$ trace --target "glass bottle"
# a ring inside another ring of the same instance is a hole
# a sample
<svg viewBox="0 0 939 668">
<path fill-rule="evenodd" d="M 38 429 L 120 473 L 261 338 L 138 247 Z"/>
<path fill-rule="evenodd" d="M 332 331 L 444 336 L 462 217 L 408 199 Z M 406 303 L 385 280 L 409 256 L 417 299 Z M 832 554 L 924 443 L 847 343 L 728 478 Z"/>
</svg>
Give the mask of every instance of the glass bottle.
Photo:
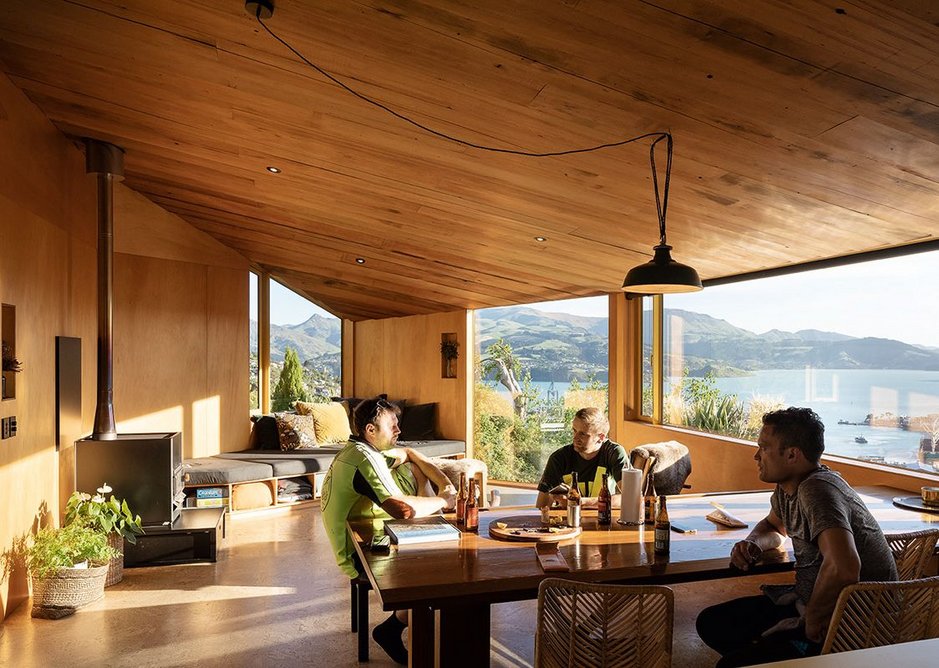
<svg viewBox="0 0 939 668">
<path fill-rule="evenodd" d="M 658 498 L 654 483 L 654 473 L 650 470 L 646 482 L 646 488 L 644 492 L 644 523 L 647 525 L 654 525 L 658 510 Z"/>
<path fill-rule="evenodd" d="M 668 554 L 670 549 L 670 530 L 671 528 L 666 505 L 666 498 L 664 495 L 659 498 L 659 510 L 655 521 L 654 534 L 654 552 L 660 554 Z"/>
<path fill-rule="evenodd" d="M 576 472 L 572 472 L 572 481 L 567 498 L 567 525 L 570 527 L 580 527 L 581 523 L 581 494 L 579 490 L 579 486 Z"/>
<path fill-rule="evenodd" d="M 460 473 L 459 489 L 456 501 L 456 520 L 458 525 L 464 524 L 465 518 L 465 513 L 467 498 L 467 481 L 465 472 Z"/>
<path fill-rule="evenodd" d="M 602 485 L 599 491 L 597 501 L 598 517 L 597 521 L 598 525 L 610 525 L 612 518 L 612 497 L 608 487 L 609 474 L 605 473 L 602 476 Z"/>
<path fill-rule="evenodd" d="M 478 532 L 479 526 L 479 522 L 478 507 L 476 495 L 476 479 L 469 479 L 468 494 L 465 504 L 464 530 L 470 532 Z"/>
</svg>

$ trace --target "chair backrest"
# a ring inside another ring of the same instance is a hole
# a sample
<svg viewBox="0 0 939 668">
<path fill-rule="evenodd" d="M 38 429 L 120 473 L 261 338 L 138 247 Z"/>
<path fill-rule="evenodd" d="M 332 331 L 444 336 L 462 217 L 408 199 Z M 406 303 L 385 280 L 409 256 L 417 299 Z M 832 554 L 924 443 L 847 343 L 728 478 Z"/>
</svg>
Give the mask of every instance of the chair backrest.
<svg viewBox="0 0 939 668">
<path fill-rule="evenodd" d="M 848 586 L 840 594 L 822 650 L 824 654 L 888 645 L 939 637 L 939 576 L 914 580 L 887 582 L 863 582 Z"/>
<path fill-rule="evenodd" d="M 937 543 L 939 539 L 939 529 L 928 529 L 914 532 L 885 534 L 886 539 L 896 561 L 899 580 L 909 580 L 922 578 L 930 559 L 934 557 Z"/>
<path fill-rule="evenodd" d="M 629 454 L 631 465 L 643 471 L 641 489 L 645 489 L 646 478 L 650 469 L 655 475 L 655 483 L 656 491 L 660 494 L 671 495 L 680 493 L 691 472 L 691 457 L 687 447 L 676 441 L 669 441 L 660 443 L 646 444 L 634 447 Z"/>
<path fill-rule="evenodd" d="M 550 578 L 543 581 L 539 587 L 535 657 L 535 668 L 584 667 L 620 667 L 669 668 L 671 664 L 674 611 L 674 594 L 668 587 L 597 584 Z"/>
</svg>

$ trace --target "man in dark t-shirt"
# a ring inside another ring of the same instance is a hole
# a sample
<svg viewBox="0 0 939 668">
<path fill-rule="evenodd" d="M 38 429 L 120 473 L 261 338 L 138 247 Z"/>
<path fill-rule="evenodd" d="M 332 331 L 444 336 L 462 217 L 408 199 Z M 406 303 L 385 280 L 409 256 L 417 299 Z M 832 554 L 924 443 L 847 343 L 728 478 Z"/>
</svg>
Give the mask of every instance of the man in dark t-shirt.
<svg viewBox="0 0 939 668">
<path fill-rule="evenodd" d="M 790 408 L 765 414 L 755 456 L 761 481 L 777 483 L 768 515 L 755 526 L 746 539 L 735 544 L 731 554 L 731 564 L 745 571 L 760 559 L 764 551 L 779 549 L 786 537 L 791 538 L 796 560 L 795 584 L 791 587 L 764 587 L 765 595 L 740 598 L 704 609 L 697 618 L 697 630 L 703 641 L 722 655 L 717 667 L 745 666 L 818 654 L 839 595 L 846 586 L 861 581 L 897 579 L 896 565 L 881 529 L 856 492 L 835 472 L 819 463 L 824 447 L 824 426 L 811 408 Z"/>
<path fill-rule="evenodd" d="M 566 498 L 556 494 L 554 500 L 548 491 L 563 482 L 569 486 L 572 481 L 572 472 L 576 472 L 583 506 L 595 508 L 603 474 L 607 472 L 614 508 L 619 506 L 619 495 L 614 493 L 622 475 L 622 470 L 626 463 L 626 454 L 624 448 L 608 439 L 609 423 L 605 415 L 597 408 L 580 408 L 573 420 L 573 443 L 557 450 L 550 455 L 538 487 L 539 492 L 536 507 L 548 506 L 556 499 L 564 506 Z"/>
</svg>

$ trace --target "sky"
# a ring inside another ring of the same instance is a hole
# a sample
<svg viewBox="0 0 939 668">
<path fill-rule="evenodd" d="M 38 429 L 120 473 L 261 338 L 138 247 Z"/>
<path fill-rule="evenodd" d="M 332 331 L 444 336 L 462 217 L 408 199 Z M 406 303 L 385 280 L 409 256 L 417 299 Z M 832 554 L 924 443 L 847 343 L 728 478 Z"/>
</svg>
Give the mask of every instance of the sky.
<svg viewBox="0 0 939 668">
<path fill-rule="evenodd" d="M 756 333 L 762 333 L 774 328 L 789 331 L 816 329 L 859 337 L 874 336 L 939 348 L 939 251 L 927 252 L 768 279 L 708 288 L 698 293 L 665 296 L 666 308 L 679 308 L 707 314 Z M 314 313 L 331 315 L 272 280 L 271 295 L 271 322 L 278 325 L 295 324 L 305 321 Z M 542 311 L 606 317 L 608 302 L 605 296 L 546 302 L 528 305 Z M 256 313 L 256 286 L 252 280 L 251 299 L 252 313 Z"/>
</svg>

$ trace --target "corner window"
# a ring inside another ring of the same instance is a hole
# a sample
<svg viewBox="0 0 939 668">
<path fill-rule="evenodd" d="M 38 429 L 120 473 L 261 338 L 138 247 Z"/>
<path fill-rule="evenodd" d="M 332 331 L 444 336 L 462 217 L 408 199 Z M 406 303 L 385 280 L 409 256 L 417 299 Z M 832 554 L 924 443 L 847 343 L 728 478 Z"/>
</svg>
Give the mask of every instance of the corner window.
<svg viewBox="0 0 939 668">
<path fill-rule="evenodd" d="M 933 251 L 708 288 L 699 293 L 664 296 L 663 422 L 755 441 L 765 412 L 789 405 L 811 407 L 825 423 L 826 453 L 933 473 L 939 469 L 939 331 L 934 322 L 939 309 L 939 291 L 925 287 L 939 284 L 939 252 Z"/>
</svg>

